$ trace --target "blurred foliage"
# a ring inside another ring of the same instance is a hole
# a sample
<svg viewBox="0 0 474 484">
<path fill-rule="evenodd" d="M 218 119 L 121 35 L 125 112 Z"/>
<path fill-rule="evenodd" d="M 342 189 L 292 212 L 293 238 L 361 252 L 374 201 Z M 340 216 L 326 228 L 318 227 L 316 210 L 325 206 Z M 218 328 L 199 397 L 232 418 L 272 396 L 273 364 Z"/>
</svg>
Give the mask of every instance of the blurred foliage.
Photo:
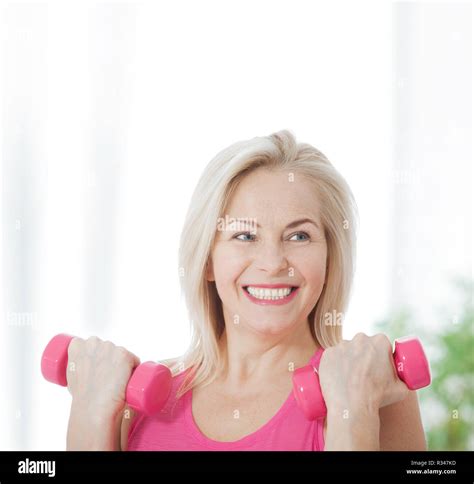
<svg viewBox="0 0 474 484">
<path fill-rule="evenodd" d="M 407 335 L 415 335 L 420 338 L 430 363 L 433 383 L 428 387 L 417 391 L 419 397 L 422 416 L 427 412 L 432 410 L 439 416 L 434 424 L 425 425 L 425 429 L 429 450 L 473 450 L 474 442 L 474 316 L 473 295 L 474 285 L 472 281 L 457 280 L 453 283 L 459 294 L 460 302 L 455 308 L 440 309 L 440 316 L 444 323 L 440 323 L 435 330 L 426 331 L 424 327 L 414 322 L 414 314 L 406 308 L 386 319 L 375 324 L 376 332 L 384 332 L 392 340 Z"/>
</svg>

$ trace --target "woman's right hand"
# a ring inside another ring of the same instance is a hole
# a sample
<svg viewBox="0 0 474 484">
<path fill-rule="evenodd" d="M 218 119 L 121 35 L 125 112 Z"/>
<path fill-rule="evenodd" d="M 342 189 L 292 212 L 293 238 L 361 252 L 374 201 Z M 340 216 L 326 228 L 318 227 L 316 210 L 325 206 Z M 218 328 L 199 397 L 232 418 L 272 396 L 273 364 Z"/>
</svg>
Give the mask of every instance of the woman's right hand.
<svg viewBox="0 0 474 484">
<path fill-rule="evenodd" d="M 72 396 L 71 412 L 68 429 L 67 444 L 67 450 L 120 450 L 120 428 L 125 401 L 126 388 L 134 368 L 140 364 L 139 358 L 122 347 L 118 347 L 108 341 L 103 341 L 95 336 L 86 340 L 79 338 L 73 338 L 69 344 L 67 373 L 68 389 Z"/>
</svg>

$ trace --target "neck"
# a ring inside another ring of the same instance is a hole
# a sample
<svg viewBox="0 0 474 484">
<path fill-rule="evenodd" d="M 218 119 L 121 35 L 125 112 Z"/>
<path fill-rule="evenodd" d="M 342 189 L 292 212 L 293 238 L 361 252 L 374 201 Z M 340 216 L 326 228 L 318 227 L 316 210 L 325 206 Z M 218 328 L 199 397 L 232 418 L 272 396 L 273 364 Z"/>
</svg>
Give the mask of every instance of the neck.
<svg viewBox="0 0 474 484">
<path fill-rule="evenodd" d="M 295 369 L 307 364 L 310 358 L 319 347 L 312 337 L 307 320 L 303 322 L 286 334 L 272 335 L 264 335 L 249 331 L 243 324 L 239 324 L 237 328 L 233 323 L 227 324 L 220 341 L 220 353 L 225 362 L 219 379 L 226 384 L 233 388 L 237 388 L 241 385 L 260 385 L 264 382 L 274 380 L 284 374 L 290 374 Z"/>
</svg>

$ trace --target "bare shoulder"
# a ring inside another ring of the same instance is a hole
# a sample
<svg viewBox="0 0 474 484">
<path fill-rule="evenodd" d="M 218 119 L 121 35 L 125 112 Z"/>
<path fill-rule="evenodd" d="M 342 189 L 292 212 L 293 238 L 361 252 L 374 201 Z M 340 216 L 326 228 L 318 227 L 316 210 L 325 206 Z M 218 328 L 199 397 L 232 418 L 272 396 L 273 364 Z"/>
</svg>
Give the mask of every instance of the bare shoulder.
<svg viewBox="0 0 474 484">
<path fill-rule="evenodd" d="M 379 410 L 380 424 L 380 450 L 385 451 L 425 451 L 427 447 L 419 406 L 418 397 L 416 391 L 410 391 L 407 397 L 403 400 L 394 404 L 384 407 Z"/>
<path fill-rule="evenodd" d="M 126 451 L 128 447 L 128 437 L 131 426 L 134 420 L 137 416 L 137 413 L 133 409 L 126 405 L 123 412 L 121 426 L 120 438 L 121 450 Z M 164 365 L 170 368 L 174 365 L 180 361 L 181 357 L 164 360 L 160 360 L 159 363 Z"/>
</svg>

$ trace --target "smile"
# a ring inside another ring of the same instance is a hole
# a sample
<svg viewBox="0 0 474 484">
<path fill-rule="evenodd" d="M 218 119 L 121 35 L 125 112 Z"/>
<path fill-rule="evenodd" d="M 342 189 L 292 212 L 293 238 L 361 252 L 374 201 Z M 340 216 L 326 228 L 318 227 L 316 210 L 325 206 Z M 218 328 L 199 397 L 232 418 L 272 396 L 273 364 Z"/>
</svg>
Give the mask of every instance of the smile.
<svg viewBox="0 0 474 484">
<path fill-rule="evenodd" d="M 261 305 L 281 305 L 290 302 L 296 295 L 298 293 L 299 287 L 286 285 L 271 285 L 257 286 L 247 285 L 242 287 L 244 292 L 251 302 Z"/>
</svg>

